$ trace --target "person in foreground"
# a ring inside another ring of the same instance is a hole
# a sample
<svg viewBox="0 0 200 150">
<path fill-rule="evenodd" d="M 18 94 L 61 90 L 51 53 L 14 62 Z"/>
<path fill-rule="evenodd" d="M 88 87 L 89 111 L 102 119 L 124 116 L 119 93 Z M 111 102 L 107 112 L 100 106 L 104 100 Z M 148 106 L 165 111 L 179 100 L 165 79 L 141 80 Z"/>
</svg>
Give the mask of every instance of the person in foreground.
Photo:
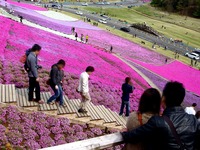
<svg viewBox="0 0 200 150">
<path fill-rule="evenodd" d="M 146 123 L 151 117 L 155 115 L 159 115 L 160 112 L 161 96 L 158 90 L 153 88 L 150 88 L 146 90 L 145 91 L 142 95 L 140 99 L 138 111 L 136 112 L 132 112 L 129 117 L 127 123 L 127 130 L 130 131 Z M 127 145 L 126 143 L 123 149 L 124 150 L 142 150 L 145 143 L 133 144 L 128 143 Z"/>
<path fill-rule="evenodd" d="M 125 80 L 125 82 L 122 86 L 122 92 L 123 90 L 122 97 L 122 101 L 119 115 L 121 116 L 122 115 L 124 111 L 124 107 L 126 106 L 126 112 L 125 116 L 128 117 L 130 112 L 130 103 L 129 101 L 130 93 L 133 93 L 133 88 L 132 84 L 131 79 L 130 77 L 126 77 Z"/>
<path fill-rule="evenodd" d="M 151 150 L 195 150 L 196 148 L 195 143 L 199 143 L 199 139 L 200 129 L 198 122 L 194 115 L 187 114 L 181 106 L 185 96 L 185 90 L 182 84 L 178 82 L 168 82 L 163 90 L 163 94 L 162 99 L 165 106 L 165 109 L 162 116 L 152 116 L 147 123 L 136 129 L 126 132 L 121 133 L 125 143 L 135 143 L 142 142 L 146 144 L 144 149 Z"/>
<path fill-rule="evenodd" d="M 27 64 L 28 69 L 26 70 L 28 70 L 29 84 L 29 91 L 28 95 L 29 101 L 35 101 L 42 104 L 43 103 L 45 102 L 42 99 L 41 101 L 40 93 L 40 89 L 39 80 L 38 71 L 39 67 L 37 61 L 38 63 L 38 59 L 37 57 L 40 53 L 41 47 L 37 44 L 35 44 L 31 49 L 31 51 L 27 58 L 26 62 Z M 33 94 L 35 88 L 36 98 L 37 99 L 33 99 Z"/>
<path fill-rule="evenodd" d="M 62 82 L 64 76 L 63 74 L 63 70 L 62 70 L 65 66 L 65 61 L 61 59 L 61 60 L 58 61 L 58 63 L 53 65 L 51 69 L 50 76 L 50 80 L 49 80 L 50 82 L 49 83 L 51 87 L 55 94 L 52 96 L 50 98 L 47 102 L 49 104 L 54 104 L 53 101 L 57 99 L 59 101 L 59 105 L 62 106 L 63 106 L 63 97 Z"/>
<path fill-rule="evenodd" d="M 94 71 L 94 67 L 90 66 L 87 67 L 85 72 L 81 73 L 79 81 L 79 86 L 77 90 L 81 95 L 82 99 L 80 106 L 80 109 L 77 111 L 80 113 L 87 113 L 86 108 L 88 104 L 91 100 L 91 98 L 89 92 L 89 75 L 91 75 Z"/>
</svg>

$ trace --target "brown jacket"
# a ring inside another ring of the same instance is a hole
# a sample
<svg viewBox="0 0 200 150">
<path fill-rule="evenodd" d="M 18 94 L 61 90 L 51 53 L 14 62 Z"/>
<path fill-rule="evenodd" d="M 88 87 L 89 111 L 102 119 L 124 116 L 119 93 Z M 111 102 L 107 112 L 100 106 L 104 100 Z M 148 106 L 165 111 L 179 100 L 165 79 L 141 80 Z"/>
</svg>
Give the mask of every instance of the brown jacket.
<svg viewBox="0 0 200 150">
<path fill-rule="evenodd" d="M 132 112 L 129 117 L 126 125 L 127 127 L 127 131 L 133 130 L 134 129 L 140 126 L 140 123 L 138 119 L 138 112 Z M 143 150 L 142 144 L 141 143 L 137 144 L 132 144 L 128 143 L 127 145 L 126 143 L 123 149 L 124 150 Z M 145 124 L 146 124 L 149 119 L 154 115 L 149 113 L 145 113 L 143 114 L 142 115 L 142 123 Z"/>
</svg>

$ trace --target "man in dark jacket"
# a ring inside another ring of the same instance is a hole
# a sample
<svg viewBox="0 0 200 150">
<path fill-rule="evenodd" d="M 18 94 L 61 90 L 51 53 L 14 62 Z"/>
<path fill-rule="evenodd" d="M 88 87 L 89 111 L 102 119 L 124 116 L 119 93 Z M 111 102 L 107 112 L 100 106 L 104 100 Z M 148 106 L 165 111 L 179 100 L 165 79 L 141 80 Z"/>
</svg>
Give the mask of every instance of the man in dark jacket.
<svg viewBox="0 0 200 150">
<path fill-rule="evenodd" d="M 65 66 L 65 61 L 61 59 L 61 60 L 58 61 L 58 63 L 53 65 L 51 69 L 50 76 L 50 85 L 53 90 L 55 94 L 52 96 L 50 98 L 47 102 L 49 104 L 54 104 L 53 101 L 57 99 L 58 101 L 59 99 L 59 105 L 62 106 L 63 106 L 63 97 L 62 82 L 64 76 L 62 68 L 63 69 Z"/>
<path fill-rule="evenodd" d="M 122 102 L 120 111 L 119 115 L 122 115 L 124 111 L 124 107 L 126 106 L 126 115 L 128 118 L 130 111 L 129 101 L 130 93 L 133 93 L 133 87 L 131 82 L 131 78 L 130 77 L 126 77 L 125 82 L 122 86 L 122 92 L 123 90 L 122 97 Z"/>
<path fill-rule="evenodd" d="M 37 56 L 39 55 L 41 48 L 38 44 L 35 44 L 31 49 L 31 51 L 27 58 L 26 62 L 27 64 L 28 69 L 29 67 L 28 71 L 29 81 L 29 101 L 35 101 L 40 103 L 44 103 L 43 102 L 41 99 L 40 94 L 40 89 L 39 80 L 38 71 Z M 35 88 L 36 98 L 37 99 L 33 99 L 33 94 Z"/>
<path fill-rule="evenodd" d="M 195 150 L 194 146 L 195 144 L 195 140 L 198 139 L 197 136 L 199 136 L 200 128 L 197 120 L 194 115 L 191 115 L 187 114 L 181 106 L 182 101 L 183 102 L 185 95 L 185 90 L 182 84 L 177 82 L 170 82 L 168 83 L 167 83 L 163 91 L 163 101 L 165 105 L 166 108 L 163 113 L 163 116 L 169 118 L 172 123 L 172 124 L 177 132 L 178 138 L 180 138 L 181 144 L 180 143 L 175 136 L 172 131 L 169 124 L 164 117 L 158 116 L 154 116 L 144 125 L 140 127 L 129 132 L 123 132 L 122 134 L 123 138 L 126 143 L 137 143 L 142 141 L 143 142 L 147 144 L 143 145 L 149 150 L 183 150 L 181 149 L 188 150 Z M 185 145 L 183 146 L 180 145 Z"/>
</svg>

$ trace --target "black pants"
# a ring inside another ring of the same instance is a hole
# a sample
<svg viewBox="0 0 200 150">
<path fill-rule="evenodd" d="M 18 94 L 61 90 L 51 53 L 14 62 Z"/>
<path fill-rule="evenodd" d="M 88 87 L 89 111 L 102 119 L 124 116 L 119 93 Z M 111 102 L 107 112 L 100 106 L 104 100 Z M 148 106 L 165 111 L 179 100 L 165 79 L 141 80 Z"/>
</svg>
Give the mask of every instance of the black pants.
<svg viewBox="0 0 200 150">
<path fill-rule="evenodd" d="M 33 100 L 33 93 L 35 88 L 36 97 L 36 101 L 37 101 L 41 100 L 40 93 L 40 87 L 39 82 L 37 82 L 35 77 L 29 77 L 29 101 Z"/>
</svg>

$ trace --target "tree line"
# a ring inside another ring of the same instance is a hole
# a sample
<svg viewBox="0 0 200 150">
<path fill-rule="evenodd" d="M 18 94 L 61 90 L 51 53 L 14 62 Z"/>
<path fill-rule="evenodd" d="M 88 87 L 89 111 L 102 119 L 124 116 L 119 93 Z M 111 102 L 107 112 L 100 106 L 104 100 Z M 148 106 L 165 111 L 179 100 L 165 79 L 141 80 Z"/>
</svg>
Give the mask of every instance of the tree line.
<svg viewBox="0 0 200 150">
<path fill-rule="evenodd" d="M 182 14 L 183 15 L 191 16 L 195 17 L 200 18 L 200 0 L 152 0 L 151 3 L 152 6 L 156 7 L 160 7 L 170 12 L 178 12 Z"/>
</svg>

